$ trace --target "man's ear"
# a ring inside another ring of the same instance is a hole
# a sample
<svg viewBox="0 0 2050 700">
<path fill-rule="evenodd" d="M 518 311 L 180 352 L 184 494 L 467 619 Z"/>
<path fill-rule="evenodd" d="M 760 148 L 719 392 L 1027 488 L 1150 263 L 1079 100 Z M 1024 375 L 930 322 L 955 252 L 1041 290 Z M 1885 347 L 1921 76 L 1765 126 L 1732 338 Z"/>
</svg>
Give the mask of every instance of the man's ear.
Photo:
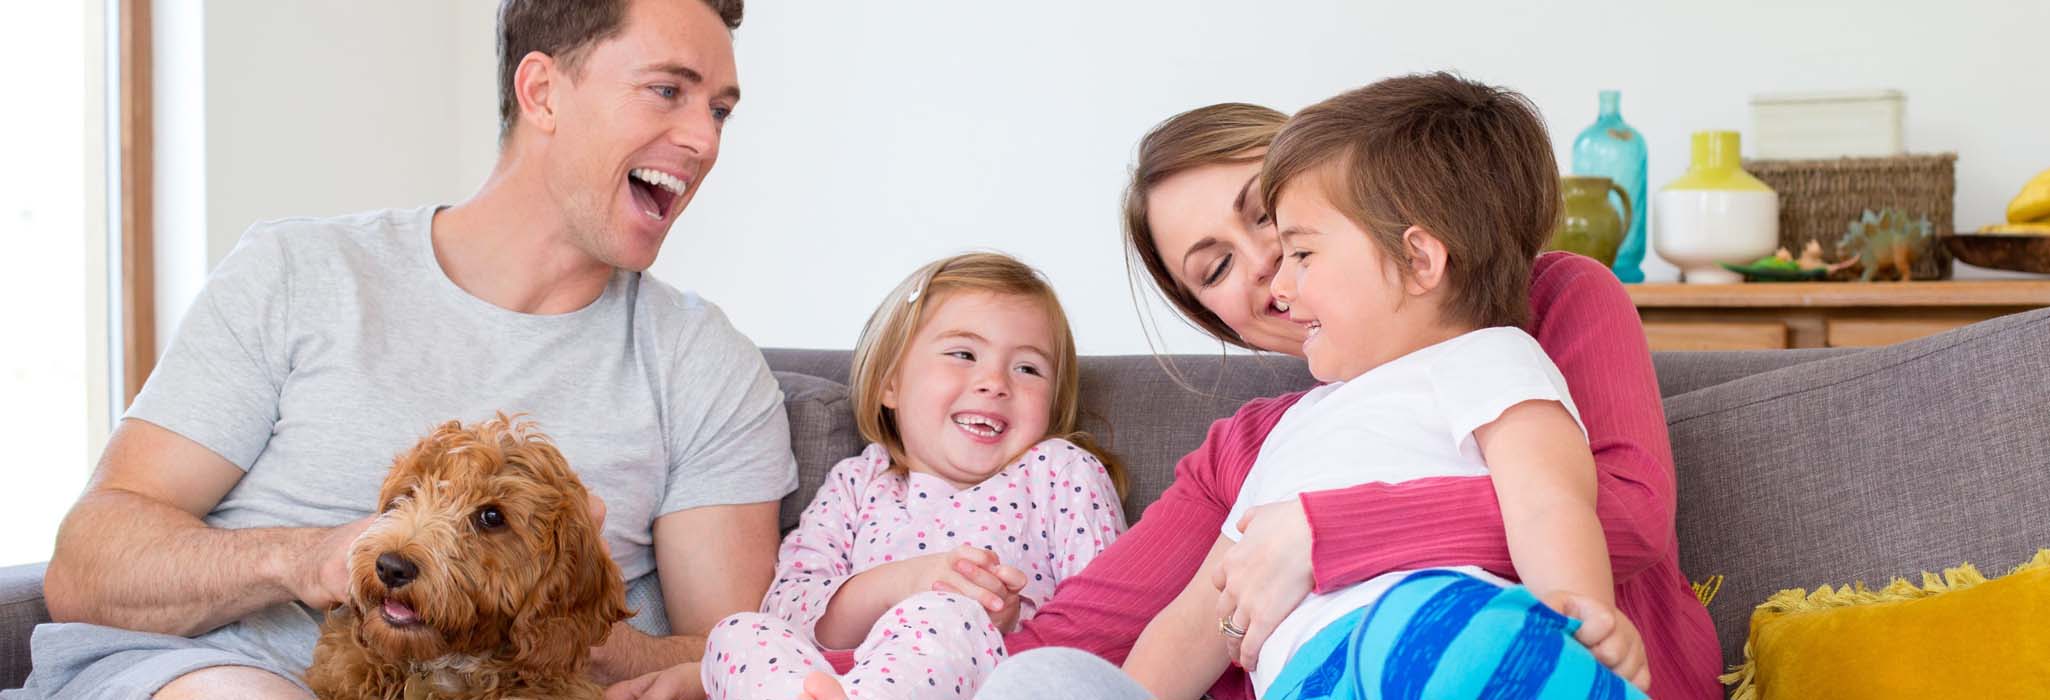
<svg viewBox="0 0 2050 700">
<path fill-rule="evenodd" d="M 538 51 L 531 51 L 524 56 L 516 68 L 512 86 L 519 108 L 519 122 L 545 133 L 553 133 L 557 126 L 556 113 L 558 100 L 566 77 L 559 70 L 561 66 L 553 57 Z"/>
<path fill-rule="evenodd" d="M 1402 242 L 1410 260 L 1409 275 L 1405 284 L 1407 292 L 1413 295 L 1426 294 L 1438 287 L 1444 280 L 1448 261 L 1448 252 L 1442 240 L 1426 229 L 1416 226 L 1411 226 L 1402 233 Z"/>
</svg>

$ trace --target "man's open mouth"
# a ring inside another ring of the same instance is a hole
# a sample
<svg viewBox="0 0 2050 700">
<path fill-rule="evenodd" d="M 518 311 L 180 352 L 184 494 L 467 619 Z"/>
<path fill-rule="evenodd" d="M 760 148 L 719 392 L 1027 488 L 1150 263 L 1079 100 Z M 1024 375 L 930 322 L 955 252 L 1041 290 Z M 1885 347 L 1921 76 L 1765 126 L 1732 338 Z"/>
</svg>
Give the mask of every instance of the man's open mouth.
<svg viewBox="0 0 2050 700">
<path fill-rule="evenodd" d="M 418 614 L 407 604 L 395 598 L 386 598 L 379 611 L 385 622 L 393 628 L 405 628 L 420 625 L 422 621 Z"/>
<path fill-rule="evenodd" d="M 628 181 L 634 202 L 647 217 L 657 220 L 664 220 L 672 212 L 672 208 L 687 189 L 687 183 L 680 178 L 652 168 L 637 168 L 630 171 Z"/>
</svg>

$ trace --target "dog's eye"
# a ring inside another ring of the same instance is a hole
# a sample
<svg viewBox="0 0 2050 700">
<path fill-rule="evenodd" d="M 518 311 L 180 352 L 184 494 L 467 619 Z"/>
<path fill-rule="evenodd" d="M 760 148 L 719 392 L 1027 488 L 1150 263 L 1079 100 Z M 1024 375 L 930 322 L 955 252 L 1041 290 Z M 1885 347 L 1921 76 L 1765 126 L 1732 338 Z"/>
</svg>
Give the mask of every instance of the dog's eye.
<svg viewBox="0 0 2050 700">
<path fill-rule="evenodd" d="M 504 516 L 497 506 L 486 506 L 479 509 L 474 516 L 474 520 L 479 528 L 488 531 L 495 531 L 503 528 L 507 525 Z"/>
</svg>

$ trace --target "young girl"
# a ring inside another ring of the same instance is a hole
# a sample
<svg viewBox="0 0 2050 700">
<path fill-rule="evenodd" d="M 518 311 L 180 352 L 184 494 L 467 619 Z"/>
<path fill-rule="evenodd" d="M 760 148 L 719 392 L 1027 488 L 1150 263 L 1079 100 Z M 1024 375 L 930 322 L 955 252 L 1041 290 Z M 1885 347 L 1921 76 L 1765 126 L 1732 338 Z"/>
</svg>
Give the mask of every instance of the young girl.
<svg viewBox="0 0 2050 700">
<path fill-rule="evenodd" d="M 1595 465 L 1565 381 L 1534 340 L 1518 327 L 1528 316 L 1527 290 L 1530 264 L 1552 230 L 1559 207 L 1555 163 L 1537 111 L 1520 95 L 1441 74 L 1386 80 L 1304 109 L 1277 135 L 1260 176 L 1262 194 L 1279 227 L 1284 259 L 1271 284 L 1278 305 L 1309 331 L 1303 346 L 1312 374 L 1325 383 L 1291 406 L 1264 442 L 1209 558 L 1181 596 L 1148 627 L 1127 661 L 1126 670 L 1159 698 L 1196 698 L 1230 662 L 1226 641 L 1264 640 L 1257 657 L 1242 657 L 1262 698 L 1642 698 L 1642 693 L 1593 660 L 1588 647 L 1604 644 L 1635 646 L 1624 666 L 1643 682 L 1641 642 L 1613 605 L 1613 583 L 1595 505 Z M 1246 510 L 1315 490 L 1443 476 L 1486 476 L 1493 481 L 1520 587 L 1476 567 L 1389 573 L 1350 587 L 1308 596 L 1273 630 L 1247 630 L 1247 617 L 1213 579 Z M 1578 624 L 1546 606 L 1569 595 L 1586 596 L 1621 621 L 1603 638 L 1574 640 Z"/>
<path fill-rule="evenodd" d="M 780 549 L 777 576 L 760 613 L 738 614 L 713 626 L 701 675 L 710 698 L 952 698 L 972 696 L 983 677 L 1005 654 L 1001 634 L 1032 615 L 1061 579 L 1080 570 L 1123 530 L 1121 469 L 1077 427 L 1079 410 L 1076 353 L 1065 316 L 1050 286 L 1032 268 L 1004 255 L 971 253 L 926 265 L 900 284 L 871 317 L 853 356 L 852 391 L 858 427 L 871 446 L 837 465 Z M 834 677 L 820 650 L 857 647 L 854 666 L 845 676 Z"/>
</svg>

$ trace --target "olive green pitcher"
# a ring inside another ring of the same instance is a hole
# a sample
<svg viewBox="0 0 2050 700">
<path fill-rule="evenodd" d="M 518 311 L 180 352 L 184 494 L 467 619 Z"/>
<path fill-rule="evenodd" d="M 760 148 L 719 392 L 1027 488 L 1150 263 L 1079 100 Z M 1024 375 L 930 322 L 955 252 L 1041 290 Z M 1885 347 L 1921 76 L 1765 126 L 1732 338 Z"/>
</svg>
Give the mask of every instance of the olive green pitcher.
<svg viewBox="0 0 2050 700">
<path fill-rule="evenodd" d="M 1561 178 L 1563 204 L 1560 223 L 1545 249 L 1567 251 L 1595 259 L 1605 266 L 1613 265 L 1624 235 L 1635 218 L 1627 192 L 1609 178 L 1593 176 L 1565 176 Z M 1613 190 L 1622 204 L 1622 217 L 1618 217 L 1616 209 L 1611 206 L 1609 195 Z"/>
</svg>

